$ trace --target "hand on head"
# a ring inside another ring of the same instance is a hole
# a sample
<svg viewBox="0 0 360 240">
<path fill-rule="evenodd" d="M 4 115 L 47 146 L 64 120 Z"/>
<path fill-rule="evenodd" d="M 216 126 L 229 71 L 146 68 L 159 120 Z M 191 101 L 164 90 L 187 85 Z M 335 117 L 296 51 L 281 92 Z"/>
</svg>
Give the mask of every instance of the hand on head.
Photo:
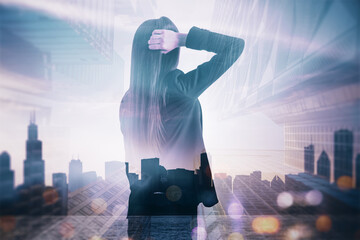
<svg viewBox="0 0 360 240">
<path fill-rule="evenodd" d="M 165 54 L 169 52 L 178 47 L 179 47 L 179 42 L 178 33 L 171 30 L 161 29 L 157 29 L 152 32 L 152 35 L 148 41 L 149 49 L 152 50 L 161 50 L 161 53 Z"/>
</svg>

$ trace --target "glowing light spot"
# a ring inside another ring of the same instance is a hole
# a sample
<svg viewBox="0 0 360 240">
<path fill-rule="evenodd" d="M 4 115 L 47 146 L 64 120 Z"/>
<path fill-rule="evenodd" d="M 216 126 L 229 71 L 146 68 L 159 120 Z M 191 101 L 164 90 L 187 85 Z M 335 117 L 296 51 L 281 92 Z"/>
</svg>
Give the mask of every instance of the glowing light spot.
<svg viewBox="0 0 360 240">
<path fill-rule="evenodd" d="M 182 196 L 182 192 L 180 188 L 178 186 L 174 185 L 173 185 L 169 187 L 168 187 L 166 191 L 166 196 L 169 200 L 174 202 L 178 201 L 181 197 Z"/>
<path fill-rule="evenodd" d="M 278 206 L 282 208 L 286 208 L 290 207 L 293 203 L 294 201 L 293 197 L 290 193 L 286 192 L 283 192 L 279 194 L 277 198 L 277 202 Z"/>
<path fill-rule="evenodd" d="M 94 199 L 91 203 L 91 207 L 92 211 L 96 214 L 100 214 L 104 212 L 107 208 L 107 203 L 101 198 L 96 198 L 98 199 Z"/>
<path fill-rule="evenodd" d="M 73 237 L 75 232 L 74 226 L 70 223 L 68 222 L 64 222 L 60 225 L 59 230 L 59 232 L 62 236 L 63 238 L 68 239 Z"/>
<path fill-rule="evenodd" d="M 330 231 L 330 230 L 332 226 L 332 222 L 330 217 L 326 215 L 322 215 L 318 217 L 316 221 L 316 229 L 321 232 L 326 232 Z"/>
<path fill-rule="evenodd" d="M 192 231 L 191 236 L 193 240 L 206 240 L 207 236 L 207 232 L 206 232 L 205 228 L 201 227 L 195 227 Z"/>
<path fill-rule="evenodd" d="M 88 239 L 90 240 L 105 240 L 105 239 L 98 236 L 94 236 L 90 238 Z"/>
<path fill-rule="evenodd" d="M 242 234 L 235 232 L 233 233 L 232 233 L 228 236 L 227 240 L 244 240 L 244 238 Z"/>
<path fill-rule="evenodd" d="M 323 196 L 321 192 L 317 190 L 312 190 L 308 192 L 307 192 L 305 196 L 305 200 L 308 205 L 315 206 L 320 205 L 323 199 Z"/>
<path fill-rule="evenodd" d="M 49 188 L 45 189 L 45 190 L 42 195 L 44 199 L 45 203 L 46 204 L 48 205 L 53 204 L 57 202 L 59 198 L 59 196 L 56 190 L 57 189 L 52 188 Z"/>
<path fill-rule="evenodd" d="M 236 219 L 240 219 L 242 217 L 243 213 L 244 210 L 242 205 L 239 203 L 232 203 L 228 208 L 228 214 L 231 218 Z"/>
<path fill-rule="evenodd" d="M 10 232 L 15 229 L 16 224 L 16 220 L 14 216 L 1 216 L 0 219 L 0 228 L 4 233 Z"/>
<path fill-rule="evenodd" d="M 269 216 L 265 217 L 256 217 L 252 222 L 252 227 L 255 232 L 261 234 L 273 234 L 278 232 L 280 228 L 280 224 L 279 220 L 275 217 Z"/>
<path fill-rule="evenodd" d="M 337 182 L 336 182 L 338 187 L 343 190 L 347 190 L 352 188 L 352 178 L 349 176 L 342 176 L 338 178 Z"/>
<path fill-rule="evenodd" d="M 291 227 L 285 232 L 285 236 L 284 234 L 286 240 L 294 240 L 307 239 L 311 239 L 312 233 L 309 227 L 305 225 L 296 225 Z"/>
</svg>

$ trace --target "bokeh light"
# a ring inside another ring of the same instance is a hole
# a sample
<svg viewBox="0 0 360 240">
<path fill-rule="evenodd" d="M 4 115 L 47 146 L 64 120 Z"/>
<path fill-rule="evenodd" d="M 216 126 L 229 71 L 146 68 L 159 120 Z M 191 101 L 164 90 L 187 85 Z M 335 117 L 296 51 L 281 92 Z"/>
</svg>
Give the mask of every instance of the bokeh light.
<svg viewBox="0 0 360 240">
<path fill-rule="evenodd" d="M 261 234 L 273 234 L 278 232 L 280 228 L 280 222 L 276 217 L 270 216 L 259 216 L 261 217 L 256 217 L 252 222 L 252 227 L 255 232 Z"/>
<path fill-rule="evenodd" d="M 91 207 L 92 211 L 96 214 L 100 214 L 104 212 L 107 208 L 107 203 L 101 198 L 96 198 L 98 199 L 94 199 L 91 203 Z"/>
<path fill-rule="evenodd" d="M 0 228 L 3 232 L 7 233 L 10 232 L 15 229 L 16 223 L 16 218 L 13 216 L 1 216 L 0 219 Z"/>
<path fill-rule="evenodd" d="M 322 215 L 318 217 L 316 221 L 316 229 L 320 232 L 326 232 L 330 231 L 332 226 L 332 222 L 331 218 L 327 215 Z"/>
<path fill-rule="evenodd" d="M 231 218 L 235 219 L 239 219 L 243 216 L 244 210 L 243 206 L 239 203 L 235 202 L 236 203 L 231 203 L 228 208 L 228 214 Z"/>
<path fill-rule="evenodd" d="M 88 239 L 90 240 L 105 240 L 105 239 L 98 236 L 93 236 Z"/>
<path fill-rule="evenodd" d="M 64 222 L 60 224 L 59 228 L 59 232 L 63 238 L 68 239 L 72 238 L 74 236 L 75 230 L 74 226 L 70 223 L 68 222 Z"/>
<path fill-rule="evenodd" d="M 244 238 L 242 234 L 237 232 L 233 232 L 235 233 L 231 233 L 228 237 L 227 240 L 244 240 Z"/>
<path fill-rule="evenodd" d="M 317 190 L 312 190 L 308 192 L 307 192 L 305 196 L 305 200 L 307 205 L 315 206 L 320 205 L 323 199 L 323 196 L 321 192 Z"/>
<path fill-rule="evenodd" d="M 206 240 L 207 236 L 207 233 L 205 228 L 201 227 L 195 227 L 192 231 L 191 236 L 193 240 Z"/>
<path fill-rule="evenodd" d="M 59 198 L 58 192 L 54 188 L 50 187 L 48 188 L 46 188 L 42 195 L 44 199 L 45 203 L 46 204 L 51 205 L 49 204 L 53 204 L 57 202 Z"/>
<path fill-rule="evenodd" d="M 343 190 L 347 190 L 352 188 L 352 178 L 349 176 L 342 176 L 340 177 L 339 177 L 336 183 L 339 188 Z"/>
<path fill-rule="evenodd" d="M 166 191 L 166 195 L 167 199 L 173 202 L 174 202 L 178 201 L 181 197 L 182 196 L 182 192 L 180 188 L 178 186 L 174 185 L 170 186 L 169 186 Z"/>
<path fill-rule="evenodd" d="M 293 196 L 288 192 L 284 192 L 280 193 L 277 197 L 277 203 L 279 207 L 283 208 L 287 208 L 291 206 L 292 206 L 292 205 L 294 201 Z"/>
<path fill-rule="evenodd" d="M 287 230 L 284 235 L 284 240 L 294 240 L 307 239 L 311 239 L 312 236 L 312 232 L 308 226 L 300 224 L 293 226 L 288 229 Z"/>
</svg>

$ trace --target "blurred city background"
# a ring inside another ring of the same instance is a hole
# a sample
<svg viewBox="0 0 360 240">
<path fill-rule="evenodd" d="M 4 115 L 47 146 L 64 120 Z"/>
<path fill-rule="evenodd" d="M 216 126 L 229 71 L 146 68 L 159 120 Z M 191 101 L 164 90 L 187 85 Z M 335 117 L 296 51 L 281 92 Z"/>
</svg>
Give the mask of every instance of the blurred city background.
<svg viewBox="0 0 360 240">
<path fill-rule="evenodd" d="M 212 208 L 199 207 L 198 226 L 192 230 L 197 239 L 360 239 L 360 53 L 359 2 L 355 0 L 338 1 L 332 0 L 303 1 L 297 0 L 206 0 L 176 2 L 163 0 L 33 0 L 0 0 L 0 239 L 127 239 L 127 223 L 126 216 L 129 191 L 118 113 L 121 98 L 129 86 L 131 44 L 134 32 L 141 23 L 147 19 L 168 16 L 185 34 L 192 25 L 245 39 L 245 50 L 234 66 L 207 90 L 200 98 L 203 110 L 204 138 L 220 203 Z M 179 68 L 186 72 L 209 59 L 214 54 L 185 49 L 181 50 Z M 159 218 L 151 221 L 165 221 L 163 231 L 169 231 L 172 220 Z M 176 234 L 169 232 L 169 239 L 175 238 Z"/>
</svg>

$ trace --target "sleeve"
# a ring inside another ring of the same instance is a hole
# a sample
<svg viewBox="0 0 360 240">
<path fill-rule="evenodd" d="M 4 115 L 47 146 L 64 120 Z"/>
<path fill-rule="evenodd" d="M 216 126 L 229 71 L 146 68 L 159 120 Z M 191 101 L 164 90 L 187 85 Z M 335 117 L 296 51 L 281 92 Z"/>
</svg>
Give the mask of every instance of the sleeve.
<svg viewBox="0 0 360 240">
<path fill-rule="evenodd" d="M 197 98 L 214 82 L 227 71 L 240 56 L 244 48 L 244 40 L 239 38 L 232 37 L 212 32 L 202 29 L 193 26 L 188 33 L 185 46 L 188 48 L 199 50 L 204 50 L 216 53 L 211 59 L 211 60 L 200 65 L 195 69 L 185 74 L 179 74 L 175 80 L 175 84 L 178 90 L 189 97 Z"/>
</svg>

